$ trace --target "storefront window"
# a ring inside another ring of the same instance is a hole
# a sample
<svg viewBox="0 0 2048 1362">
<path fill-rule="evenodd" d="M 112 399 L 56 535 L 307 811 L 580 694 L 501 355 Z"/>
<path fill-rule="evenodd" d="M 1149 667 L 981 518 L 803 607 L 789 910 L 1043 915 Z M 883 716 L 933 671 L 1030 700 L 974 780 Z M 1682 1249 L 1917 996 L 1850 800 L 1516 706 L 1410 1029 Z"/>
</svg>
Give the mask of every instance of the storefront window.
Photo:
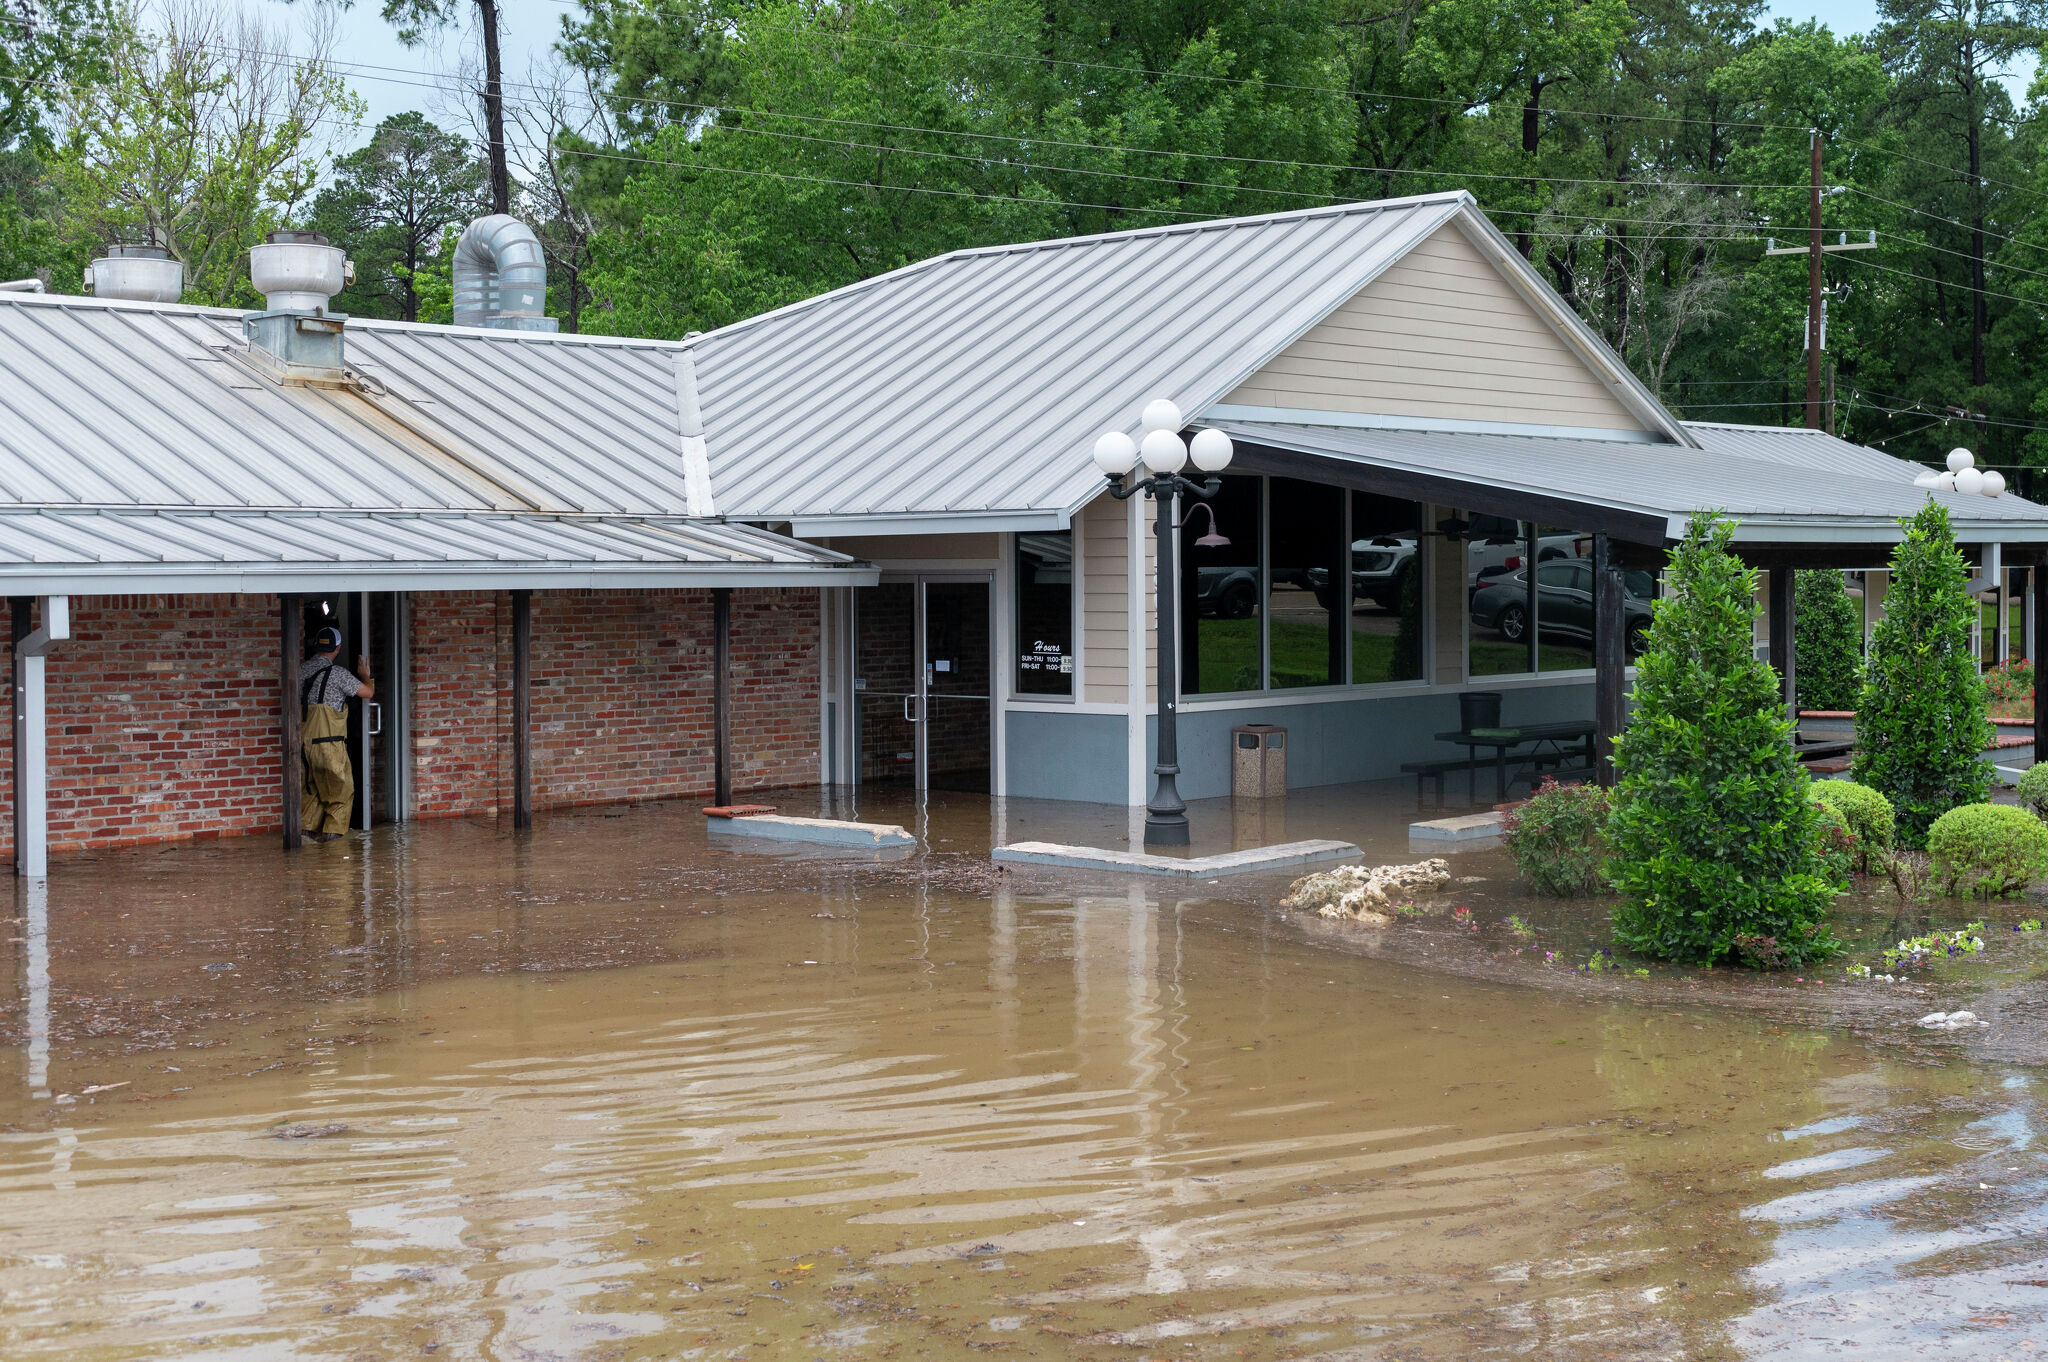
<svg viewBox="0 0 2048 1362">
<path fill-rule="evenodd" d="M 1261 478 L 1253 476 L 1225 476 L 1217 496 L 1183 507 L 1179 562 L 1182 611 L 1181 646 L 1181 691 L 1186 694 L 1259 690 L 1262 686 L 1261 619 L 1264 594 L 1260 578 Z M 1196 542 L 1205 536 L 1213 541 L 1206 546 Z M 1229 543 L 1213 543 L 1219 535 Z"/>
<path fill-rule="evenodd" d="M 1270 504 L 1267 591 L 1270 687 L 1278 689 L 1331 685 L 1343 681 L 1344 541 L 1344 501 L 1342 493 L 1326 486 L 1276 476 L 1269 481 Z"/>
<path fill-rule="evenodd" d="M 1469 638 L 1470 674 L 1474 676 L 1585 670 L 1594 667 L 1595 626 L 1592 534 L 1555 526 L 1538 526 L 1475 515 L 1467 557 L 1470 569 Z M 1654 595 L 1654 582 L 1646 573 L 1625 574 L 1625 615 L 1633 624 L 1646 621 L 1650 597 L 1637 595 L 1639 587 Z"/>
<path fill-rule="evenodd" d="M 1356 685 L 1421 680 L 1424 675 L 1424 619 L 1422 597 L 1421 507 L 1416 503 L 1359 491 L 1351 493 L 1351 599 L 1350 603 L 1351 679 Z"/>
<path fill-rule="evenodd" d="M 1018 534 L 1016 545 L 1016 689 L 1019 694 L 1066 696 L 1072 694 L 1074 612 L 1073 605 L 1073 545 L 1071 531 Z"/>
</svg>

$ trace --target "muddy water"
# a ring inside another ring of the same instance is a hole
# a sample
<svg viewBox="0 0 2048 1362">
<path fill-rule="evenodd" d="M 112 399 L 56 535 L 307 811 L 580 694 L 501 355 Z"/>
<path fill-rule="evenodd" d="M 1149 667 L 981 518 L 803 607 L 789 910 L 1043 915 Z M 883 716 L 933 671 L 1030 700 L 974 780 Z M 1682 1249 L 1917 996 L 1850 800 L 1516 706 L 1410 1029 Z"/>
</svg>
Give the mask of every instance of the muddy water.
<svg viewBox="0 0 2048 1362">
<path fill-rule="evenodd" d="M 1016 1353 L 1047 1357 L 2036 1357 L 2048 1350 L 2048 1251 L 2036 1071 L 1869 1049 L 1853 1038 L 1715 1009 L 1576 999 L 1336 952 L 1211 887 L 1128 890 L 990 874 L 968 827 L 904 863 L 738 855 L 712 848 L 682 810 L 556 819 L 525 843 L 478 824 L 404 829 L 286 859 L 255 843 L 118 855 L 60 868 L 45 898 L 17 896 L 0 1078 L 0 1358 L 862 1358 Z"/>
</svg>

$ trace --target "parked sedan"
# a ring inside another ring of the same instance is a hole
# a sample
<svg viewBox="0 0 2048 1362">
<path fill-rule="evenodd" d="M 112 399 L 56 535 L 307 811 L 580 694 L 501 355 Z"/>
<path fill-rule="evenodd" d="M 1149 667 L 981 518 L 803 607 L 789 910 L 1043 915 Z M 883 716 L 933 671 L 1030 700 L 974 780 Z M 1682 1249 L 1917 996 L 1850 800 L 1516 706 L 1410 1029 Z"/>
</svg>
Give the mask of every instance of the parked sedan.
<svg viewBox="0 0 2048 1362">
<path fill-rule="evenodd" d="M 1583 559 L 1555 559 L 1538 565 L 1536 583 L 1542 635 L 1591 643 L 1593 636 L 1593 580 L 1591 563 Z M 1495 630 L 1511 643 L 1526 643 L 1529 628 L 1527 568 L 1493 578 L 1472 595 L 1471 618 L 1476 626 Z M 1645 571 L 1624 572 L 1623 608 L 1627 656 L 1636 657 L 1643 651 L 1652 614 L 1655 580 Z"/>
</svg>

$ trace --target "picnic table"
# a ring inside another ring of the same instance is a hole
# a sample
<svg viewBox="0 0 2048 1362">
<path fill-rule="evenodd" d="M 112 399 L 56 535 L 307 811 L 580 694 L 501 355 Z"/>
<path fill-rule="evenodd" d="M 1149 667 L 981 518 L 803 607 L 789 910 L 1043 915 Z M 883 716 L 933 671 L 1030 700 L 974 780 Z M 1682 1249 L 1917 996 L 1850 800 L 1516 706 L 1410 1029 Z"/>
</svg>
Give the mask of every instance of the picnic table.
<svg viewBox="0 0 2048 1362">
<path fill-rule="evenodd" d="M 1586 770 L 1592 770 L 1595 724 L 1591 721 L 1567 721 L 1436 733 L 1435 739 L 1467 748 L 1468 793 L 1476 802 L 1476 773 L 1482 751 L 1490 749 L 1494 754 L 1497 801 L 1506 799 L 1507 790 L 1531 767 L 1554 766 L 1562 770 L 1568 761 L 1583 761 Z M 1515 770 L 1511 780 L 1510 766 Z"/>
</svg>

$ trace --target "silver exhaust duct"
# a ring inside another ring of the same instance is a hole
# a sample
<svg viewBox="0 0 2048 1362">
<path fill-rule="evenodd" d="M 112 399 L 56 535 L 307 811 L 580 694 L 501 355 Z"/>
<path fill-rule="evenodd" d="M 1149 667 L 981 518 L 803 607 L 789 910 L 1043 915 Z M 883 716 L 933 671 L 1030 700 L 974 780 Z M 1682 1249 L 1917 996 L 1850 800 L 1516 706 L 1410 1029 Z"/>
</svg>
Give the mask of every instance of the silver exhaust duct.
<svg viewBox="0 0 2048 1362">
<path fill-rule="evenodd" d="M 453 322 L 457 326 L 552 332 L 558 328 L 557 320 L 546 316 L 546 268 L 544 251 L 533 229 L 510 215 L 496 214 L 473 220 L 459 239 L 453 259 Z"/>
<path fill-rule="evenodd" d="M 93 260 L 84 273 L 84 284 L 93 297 L 156 303 L 176 303 L 182 294 L 184 271 L 182 263 L 171 258 L 167 249 L 152 245 L 116 244 L 109 247 L 105 256 Z"/>
</svg>

